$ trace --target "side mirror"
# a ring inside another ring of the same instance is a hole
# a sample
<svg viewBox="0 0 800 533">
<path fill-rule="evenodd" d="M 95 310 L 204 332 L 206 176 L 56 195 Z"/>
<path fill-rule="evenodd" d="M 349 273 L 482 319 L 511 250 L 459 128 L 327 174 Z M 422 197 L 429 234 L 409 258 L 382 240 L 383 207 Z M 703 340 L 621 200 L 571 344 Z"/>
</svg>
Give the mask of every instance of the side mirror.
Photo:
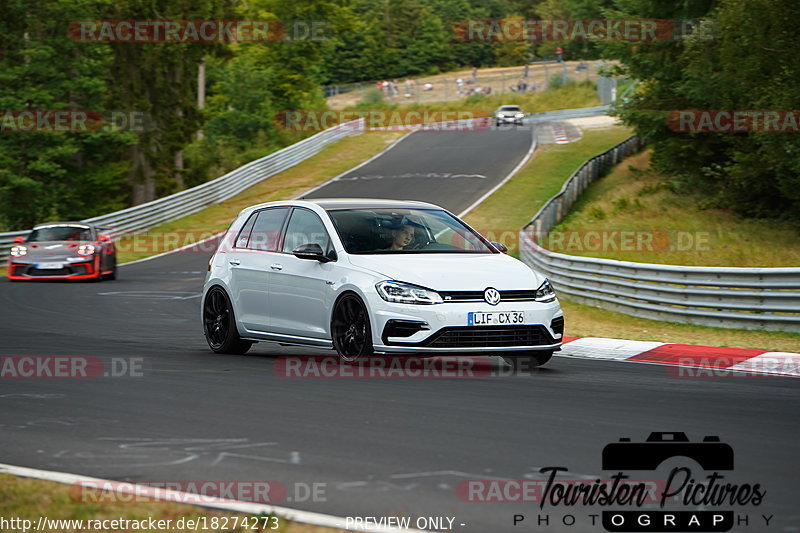
<svg viewBox="0 0 800 533">
<path fill-rule="evenodd" d="M 13 238 L 13 242 L 16 243 L 24 243 L 25 241 L 25 237 L 23 236 L 18 236 Z"/>
<path fill-rule="evenodd" d="M 107 235 L 101 235 L 98 237 L 98 241 L 105 242 L 109 241 L 112 239 Z"/>
<path fill-rule="evenodd" d="M 491 242 L 492 246 L 494 246 L 499 252 L 503 253 L 507 253 L 508 251 L 507 247 L 501 243 L 497 242 Z"/>
<path fill-rule="evenodd" d="M 324 263 L 331 261 L 324 253 L 320 245 L 315 243 L 307 243 L 309 244 L 304 244 L 297 247 L 292 251 L 293 255 L 301 259 L 314 260 Z"/>
</svg>

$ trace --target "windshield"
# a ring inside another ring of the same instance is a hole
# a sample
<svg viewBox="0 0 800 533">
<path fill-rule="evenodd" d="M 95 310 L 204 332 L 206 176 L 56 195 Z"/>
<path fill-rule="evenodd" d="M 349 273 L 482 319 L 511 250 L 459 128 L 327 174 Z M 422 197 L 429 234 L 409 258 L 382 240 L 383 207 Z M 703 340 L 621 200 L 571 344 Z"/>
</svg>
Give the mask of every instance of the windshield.
<svg viewBox="0 0 800 533">
<path fill-rule="evenodd" d="M 519 111 L 521 107 L 517 106 L 502 106 L 500 109 L 500 111 Z"/>
<path fill-rule="evenodd" d="M 91 229 L 83 226 L 49 226 L 32 230 L 27 239 L 27 242 L 58 241 L 93 241 Z"/>
<path fill-rule="evenodd" d="M 347 252 L 351 254 L 456 253 L 495 253 L 487 241 L 444 210 L 426 209 L 378 209 L 342 209 L 329 211 L 330 216 Z"/>
</svg>

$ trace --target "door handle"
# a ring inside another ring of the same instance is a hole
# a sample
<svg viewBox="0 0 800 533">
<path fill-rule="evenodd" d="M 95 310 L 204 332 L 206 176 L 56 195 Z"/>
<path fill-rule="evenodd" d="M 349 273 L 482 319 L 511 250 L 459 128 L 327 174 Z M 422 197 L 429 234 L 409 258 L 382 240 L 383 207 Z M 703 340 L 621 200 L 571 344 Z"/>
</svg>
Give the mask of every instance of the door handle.
<svg viewBox="0 0 800 533">
<path fill-rule="evenodd" d="M 269 266 L 273 270 L 279 271 L 283 269 L 283 266 L 280 264 L 275 263 Z"/>
<path fill-rule="evenodd" d="M 229 261 L 230 264 L 234 266 L 239 266 L 241 263 L 239 259 L 233 259 Z"/>
</svg>

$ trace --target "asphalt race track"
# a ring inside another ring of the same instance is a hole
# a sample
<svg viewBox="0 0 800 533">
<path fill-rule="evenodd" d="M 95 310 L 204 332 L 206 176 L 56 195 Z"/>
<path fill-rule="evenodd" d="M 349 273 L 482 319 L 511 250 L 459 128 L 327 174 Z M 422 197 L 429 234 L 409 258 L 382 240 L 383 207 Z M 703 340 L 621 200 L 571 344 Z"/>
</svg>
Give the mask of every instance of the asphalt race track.
<svg viewBox="0 0 800 533">
<path fill-rule="evenodd" d="M 694 441 L 716 434 L 735 450 L 735 468 L 724 481 L 761 486 L 767 492 L 760 507 L 722 506 L 749 520 L 732 531 L 797 531 L 800 521 L 797 502 L 800 480 L 798 453 L 798 381 L 786 377 L 685 378 L 666 366 L 559 358 L 530 375 L 511 375 L 495 357 L 473 364 L 474 378 L 288 378 L 279 371 L 284 355 L 328 355 L 332 352 L 259 344 L 246 356 L 214 356 L 206 346 L 199 322 L 199 297 L 209 253 L 190 250 L 122 267 L 118 281 L 97 283 L 0 282 L 2 356 L 82 356 L 102 360 L 105 372 L 120 372 L 135 364 L 137 376 L 0 380 L 0 462 L 118 480 L 160 482 L 176 480 L 277 481 L 286 485 L 288 498 L 277 504 L 340 516 L 455 516 L 454 531 L 485 533 L 508 531 L 604 531 L 588 517 L 603 510 L 596 505 L 538 509 L 538 503 L 463 502 L 457 489 L 467 480 L 540 479 L 539 468 L 553 466 L 569 468 L 565 478 L 609 478 L 601 466 L 602 447 L 623 437 L 642 442 L 650 432 L 685 432 Z M 409 178 L 339 181 L 317 191 L 326 196 L 364 191 L 364 195 L 428 199 L 457 212 L 513 168 L 530 145 L 510 137 L 480 149 L 475 131 L 459 134 L 414 134 L 384 156 L 357 170 L 356 174 L 388 176 L 421 171 L 486 174 L 466 193 L 467 178 L 432 180 Z M 319 501 L 306 501 L 303 486 L 324 483 Z M 664 479 L 666 471 L 638 472 L 632 479 Z M 561 514 L 574 515 L 575 526 L 562 525 Z M 550 515 L 549 524 L 536 525 L 538 516 Z M 705 474 L 694 464 L 694 478 L 702 480 Z M 767 529 L 760 515 L 774 515 Z M 514 514 L 526 519 L 513 527 Z"/>
<path fill-rule="evenodd" d="M 503 180 L 519 163 L 529 151 L 533 140 L 533 128 L 529 125 L 518 126 L 506 125 L 499 128 L 489 127 L 472 131 L 423 131 L 407 136 L 393 148 L 378 158 L 339 177 L 334 181 L 308 194 L 306 198 L 352 197 L 426 201 L 442 206 L 457 214 L 461 212 Z"/>
</svg>

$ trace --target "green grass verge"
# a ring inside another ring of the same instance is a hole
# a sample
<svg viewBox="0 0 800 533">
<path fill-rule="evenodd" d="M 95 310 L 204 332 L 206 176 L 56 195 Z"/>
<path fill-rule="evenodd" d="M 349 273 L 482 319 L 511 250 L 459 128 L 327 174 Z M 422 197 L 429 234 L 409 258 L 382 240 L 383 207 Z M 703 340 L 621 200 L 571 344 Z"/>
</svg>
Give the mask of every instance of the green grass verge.
<svg viewBox="0 0 800 533">
<path fill-rule="evenodd" d="M 402 132 L 370 132 L 361 135 L 350 137 L 324 148 L 320 153 L 297 165 L 257 184 L 234 197 L 189 216 L 155 227 L 142 234 L 121 239 L 118 243 L 118 261 L 122 263 L 140 259 L 193 243 L 225 230 L 240 211 L 249 206 L 260 203 L 293 198 L 351 168 L 376 154 L 402 136 Z"/>
<path fill-rule="evenodd" d="M 586 160 L 614 146 L 632 135 L 630 128 L 620 126 L 615 126 L 607 129 L 586 131 L 582 139 L 573 143 L 560 145 L 554 144 L 539 146 L 530 162 L 507 183 L 465 217 L 467 222 L 488 237 L 506 245 L 512 255 L 518 255 L 517 246 L 517 233 L 532 217 L 550 197 L 558 193 L 566 179 Z"/>
<path fill-rule="evenodd" d="M 587 159 L 598 154 L 628 137 L 632 133 L 625 127 L 614 127 L 610 129 L 587 131 L 579 142 L 562 145 L 548 145 L 538 148 L 532 160 L 512 179 L 465 217 L 468 223 L 493 240 L 497 240 L 507 245 L 512 253 L 517 254 L 517 233 L 549 198 L 557 193 L 571 173 Z M 566 335 L 582 337 L 604 337 L 717 346 L 730 346 L 778 351 L 800 352 L 800 334 L 705 327 L 644 319 L 576 303 L 562 296 L 560 300 L 566 316 Z M 617 170 L 598 182 L 599 197 L 617 192 L 614 181 Z M 683 214 L 673 209 L 680 207 L 680 202 L 672 201 L 670 205 L 669 215 L 659 218 L 663 223 L 681 221 Z M 638 154 L 616 168 L 625 170 L 630 161 L 639 161 L 643 156 Z M 567 218 L 577 224 L 583 222 L 580 214 Z M 753 223 L 748 222 L 737 227 L 745 232 Z M 639 226 L 648 215 L 639 214 Z M 657 215 L 658 207 L 653 206 L 653 213 Z M 720 213 L 710 213 L 718 217 Z"/>
<path fill-rule="evenodd" d="M 524 94 L 508 93 L 469 96 L 457 100 L 436 102 L 413 102 L 397 104 L 385 101 L 371 102 L 362 102 L 354 106 L 347 106 L 347 110 L 367 109 L 372 110 L 399 110 L 440 111 L 470 111 L 483 113 L 487 116 L 501 105 L 519 105 L 525 112 L 534 113 L 555 110 L 588 107 L 601 105 L 595 85 L 591 82 L 568 83 L 561 87 L 535 92 L 529 92 Z"/>
<path fill-rule="evenodd" d="M 795 224 L 739 218 L 729 211 L 703 207 L 704 198 L 674 192 L 662 175 L 650 168 L 650 150 L 631 157 L 611 170 L 608 175 L 590 185 L 573 206 L 568 216 L 555 228 L 552 236 L 542 240 L 541 245 L 556 252 L 636 262 L 684 265 L 743 267 L 792 267 L 800 265 L 800 228 Z M 613 231 L 625 232 L 630 238 L 625 247 L 615 238 L 604 244 L 598 239 L 589 241 L 587 232 L 601 232 L 611 236 Z"/>
<path fill-rule="evenodd" d="M 112 503 L 99 503 L 90 500 L 96 495 L 98 499 L 115 497 L 113 493 L 91 493 L 84 499 L 79 487 L 52 482 L 0 474 L 0 515 L 6 520 L 16 519 L 33 521 L 29 532 L 37 525 L 40 516 L 55 520 L 149 520 L 172 520 L 172 527 L 157 529 L 115 529 L 156 533 L 180 530 L 175 526 L 181 518 L 196 520 L 201 517 L 206 517 L 207 531 L 251 533 L 255 531 L 275 531 L 281 533 L 330 533 L 343 530 L 312 526 L 291 522 L 279 517 L 277 529 L 250 529 L 243 527 L 230 527 L 237 516 L 240 520 L 249 515 L 220 511 L 213 511 L 189 505 L 163 502 L 147 503 L 118 502 Z M 46 529 L 66 533 L 84 531 L 109 531 L 109 528 L 102 529 L 93 527 L 75 528 L 63 523 L 63 527 Z M 220 526 L 225 525 L 226 517 L 229 528 L 212 528 L 214 518 Z M 23 527 L 12 527 L 8 531 L 22 531 Z M 184 527 L 185 531 L 201 529 Z M 260 517 L 259 526 L 265 522 Z"/>
</svg>

